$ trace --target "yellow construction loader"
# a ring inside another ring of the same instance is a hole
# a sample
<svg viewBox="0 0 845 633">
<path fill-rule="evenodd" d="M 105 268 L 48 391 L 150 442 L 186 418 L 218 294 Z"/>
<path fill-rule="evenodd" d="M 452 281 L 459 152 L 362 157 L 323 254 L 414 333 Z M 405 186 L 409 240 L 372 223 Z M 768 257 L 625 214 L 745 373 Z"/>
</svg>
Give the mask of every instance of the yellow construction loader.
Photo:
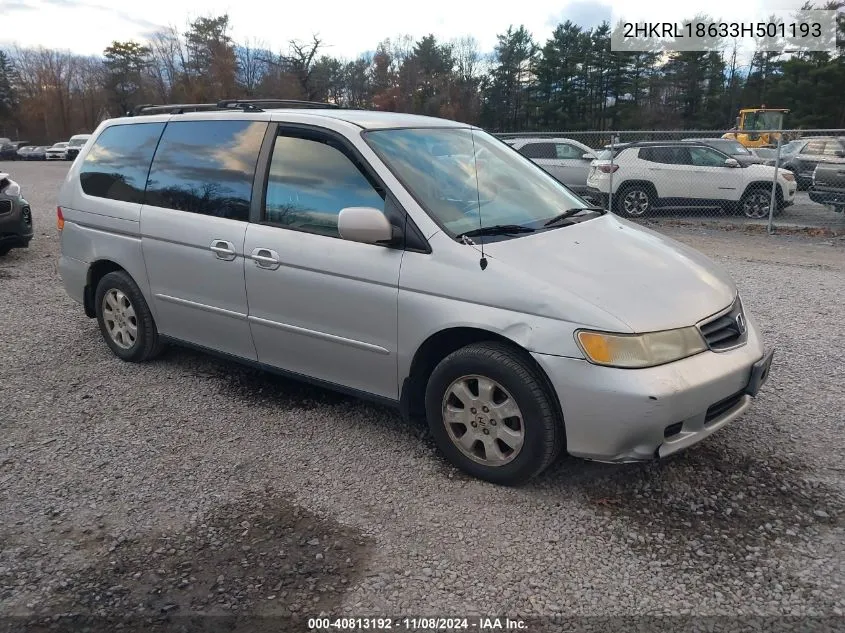
<svg viewBox="0 0 845 633">
<path fill-rule="evenodd" d="M 784 115 L 788 113 L 789 109 L 768 108 L 764 105 L 759 108 L 740 109 L 735 128 L 724 134 L 722 138 L 735 140 L 748 148 L 775 147 L 781 134 L 771 131 L 783 129 Z M 788 138 L 784 136 L 782 143 L 788 142 Z"/>
</svg>

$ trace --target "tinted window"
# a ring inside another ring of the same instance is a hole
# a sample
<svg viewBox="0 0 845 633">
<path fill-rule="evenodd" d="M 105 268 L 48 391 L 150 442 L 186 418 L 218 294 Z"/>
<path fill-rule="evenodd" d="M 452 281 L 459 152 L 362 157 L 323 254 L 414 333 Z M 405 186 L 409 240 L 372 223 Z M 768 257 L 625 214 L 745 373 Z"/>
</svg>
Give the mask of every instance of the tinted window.
<svg viewBox="0 0 845 633">
<path fill-rule="evenodd" d="M 692 165 L 697 166 L 723 167 L 726 159 L 726 157 L 711 148 L 703 147 L 691 147 L 689 149 Z"/>
<path fill-rule="evenodd" d="M 555 146 L 553 143 L 530 143 L 525 145 L 518 151 L 526 157 L 533 159 L 553 159 L 557 157 Z"/>
<path fill-rule="evenodd" d="M 384 199 L 355 163 L 332 141 L 286 136 L 280 136 L 275 141 L 270 166 L 265 203 L 264 221 L 304 231 L 335 237 L 339 237 L 337 218 L 341 208 L 357 206 L 374 207 L 384 211 Z"/>
<path fill-rule="evenodd" d="M 691 164 L 688 148 L 684 147 L 646 147 L 639 150 L 639 157 L 644 160 L 652 162 L 667 164 Z"/>
<path fill-rule="evenodd" d="M 232 121 L 186 121 L 170 122 L 164 131 L 149 174 L 145 202 L 149 205 L 243 221 L 248 220 L 255 169 L 261 144 L 268 124 L 264 122 L 236 120 Z"/>
<path fill-rule="evenodd" d="M 80 169 L 80 179 L 83 192 L 92 196 L 142 204 L 145 184 L 155 149 L 165 125 L 164 123 L 145 123 L 140 124 L 116 125 L 105 129 L 98 137 L 88 153 Z"/>
</svg>

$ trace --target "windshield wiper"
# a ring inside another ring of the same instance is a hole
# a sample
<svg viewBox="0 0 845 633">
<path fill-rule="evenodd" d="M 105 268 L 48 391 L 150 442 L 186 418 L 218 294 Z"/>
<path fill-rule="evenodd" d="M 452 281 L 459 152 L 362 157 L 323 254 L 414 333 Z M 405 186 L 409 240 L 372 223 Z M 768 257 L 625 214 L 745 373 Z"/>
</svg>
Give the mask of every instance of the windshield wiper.
<svg viewBox="0 0 845 633">
<path fill-rule="evenodd" d="M 543 225 L 546 227 L 551 226 L 558 223 L 583 211 L 595 211 L 604 213 L 605 209 L 601 207 L 581 207 L 569 209 L 550 219 Z"/>
<path fill-rule="evenodd" d="M 493 235 L 503 235 L 534 232 L 536 229 L 516 224 L 499 224 L 471 230 L 461 233 L 456 236 L 459 239 L 466 237 Z"/>
</svg>

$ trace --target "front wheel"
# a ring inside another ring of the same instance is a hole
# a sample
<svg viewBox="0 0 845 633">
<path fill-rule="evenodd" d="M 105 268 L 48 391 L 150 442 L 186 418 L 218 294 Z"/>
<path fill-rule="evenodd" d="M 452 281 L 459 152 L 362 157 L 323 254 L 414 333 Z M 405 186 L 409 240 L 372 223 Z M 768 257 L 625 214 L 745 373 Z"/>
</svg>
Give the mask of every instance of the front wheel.
<svg viewBox="0 0 845 633">
<path fill-rule="evenodd" d="M 501 343 L 486 342 L 472 344 L 455 351 L 438 364 L 429 379 L 426 390 L 426 414 L 430 430 L 440 450 L 457 467 L 475 477 L 501 485 L 519 485 L 534 477 L 547 468 L 559 454 L 564 442 L 564 427 L 543 376 L 524 353 Z"/>
<path fill-rule="evenodd" d="M 746 218 L 753 219 L 764 219 L 769 217 L 769 210 L 771 198 L 771 191 L 761 188 L 755 188 L 746 193 L 743 197 L 740 203 L 740 211 Z"/>
<path fill-rule="evenodd" d="M 151 312 L 140 290 L 132 278 L 125 271 L 116 271 L 106 274 L 100 281 L 95 292 L 95 307 L 97 320 L 103 337 L 114 354 L 123 360 L 131 362 L 140 362 L 154 358 L 162 350 L 157 329 Z"/>
</svg>

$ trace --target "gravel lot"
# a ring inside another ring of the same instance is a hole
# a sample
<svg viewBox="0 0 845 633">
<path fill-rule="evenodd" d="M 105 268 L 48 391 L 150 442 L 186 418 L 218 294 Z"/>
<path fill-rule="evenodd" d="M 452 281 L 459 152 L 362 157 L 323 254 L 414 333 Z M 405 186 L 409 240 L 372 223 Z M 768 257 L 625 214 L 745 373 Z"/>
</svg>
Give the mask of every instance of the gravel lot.
<svg viewBox="0 0 845 633">
<path fill-rule="evenodd" d="M 748 235 L 702 229 L 666 229 L 720 261 L 735 276 L 769 343 L 777 347 L 772 377 L 747 415 L 697 446 L 660 464 L 608 466 L 565 458 L 526 488 L 504 489 L 467 478 L 440 459 L 422 427 L 403 423 L 396 412 L 176 348 L 149 365 L 132 365 L 117 360 L 101 340 L 97 327 L 64 292 L 57 274 L 56 195 L 67 164 L 4 164 L 0 171 L 11 171 L 33 206 L 37 236 L 28 250 L 15 250 L 0 262 L 0 614 L 23 618 L 0 620 L 0 630 L 35 630 L 35 622 L 66 624 L 73 614 L 93 614 L 95 628 L 113 617 L 127 627 L 186 624 L 197 614 L 270 616 L 238 630 L 304 631 L 307 616 L 491 615 L 531 618 L 561 614 L 602 627 L 588 616 L 724 615 L 727 623 L 737 616 L 842 616 L 845 609 L 845 389 L 845 283 L 845 239 Z M 528 631 L 559 630 L 564 624 L 535 618 Z"/>
</svg>

